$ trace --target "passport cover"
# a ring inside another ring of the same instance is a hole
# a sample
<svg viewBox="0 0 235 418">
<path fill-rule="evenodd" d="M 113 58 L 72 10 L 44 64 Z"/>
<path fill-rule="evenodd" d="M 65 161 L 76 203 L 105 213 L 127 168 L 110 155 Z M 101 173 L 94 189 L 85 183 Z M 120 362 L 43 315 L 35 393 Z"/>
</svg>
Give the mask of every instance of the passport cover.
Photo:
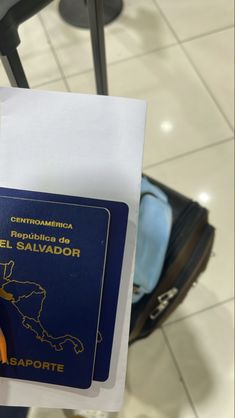
<svg viewBox="0 0 235 418">
<path fill-rule="evenodd" d="M 123 202 L 112 201 L 100 199 L 94 199 L 75 196 L 71 196 L 37 192 L 18 190 L 14 189 L 0 188 L 0 194 L 10 195 L 41 200 L 39 199 L 57 202 L 63 202 L 75 204 L 93 205 L 107 208 L 110 214 L 109 235 L 107 251 L 102 300 L 99 325 L 98 342 L 97 346 L 93 380 L 102 381 L 108 380 L 112 350 L 114 330 L 122 268 L 126 237 L 126 233 L 129 209 L 127 204 Z"/>
<path fill-rule="evenodd" d="M 30 191 L 28 196 L 1 188 L 0 193 L 0 311 L 2 328 L 8 342 L 8 364 L 4 365 L 0 364 L 0 376 L 48 383 L 79 388 L 88 388 L 91 384 L 93 375 L 103 280 L 106 256 L 110 214 L 106 208 L 72 203 L 54 202 L 47 200 L 43 194 L 42 199 L 35 199 Z"/>
</svg>

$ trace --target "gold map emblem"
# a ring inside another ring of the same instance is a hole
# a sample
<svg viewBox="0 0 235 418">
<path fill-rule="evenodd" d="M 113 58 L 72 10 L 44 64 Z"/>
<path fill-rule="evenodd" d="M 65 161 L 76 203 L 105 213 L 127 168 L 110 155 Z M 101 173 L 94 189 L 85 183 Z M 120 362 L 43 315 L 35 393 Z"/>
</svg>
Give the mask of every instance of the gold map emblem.
<svg viewBox="0 0 235 418">
<path fill-rule="evenodd" d="M 12 260 L 6 263 L 0 263 L 0 297 L 13 305 L 21 317 L 22 325 L 27 329 L 34 333 L 36 338 L 43 343 L 47 343 L 56 351 L 63 351 L 65 343 L 71 343 L 76 354 L 82 353 L 84 350 L 84 345 L 77 337 L 67 334 L 60 336 L 52 336 L 43 325 L 41 319 L 44 303 L 47 296 L 46 290 L 38 283 L 31 281 L 19 281 L 12 278 L 13 269 L 14 269 L 15 262 Z"/>
</svg>

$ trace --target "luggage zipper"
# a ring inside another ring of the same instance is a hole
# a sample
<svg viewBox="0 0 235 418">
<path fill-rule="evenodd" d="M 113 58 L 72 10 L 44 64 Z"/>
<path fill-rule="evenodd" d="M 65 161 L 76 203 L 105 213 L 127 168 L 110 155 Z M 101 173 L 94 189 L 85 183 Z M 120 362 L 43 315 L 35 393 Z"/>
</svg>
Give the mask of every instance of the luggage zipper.
<svg viewBox="0 0 235 418">
<path fill-rule="evenodd" d="M 196 248 L 192 257 L 190 261 L 180 275 L 180 276 L 176 282 L 176 287 L 171 288 L 170 290 L 164 293 L 157 297 L 158 304 L 152 311 L 149 317 L 152 321 L 159 317 L 165 309 L 169 306 L 170 302 L 178 293 L 181 288 L 185 282 L 185 277 L 186 279 L 191 271 L 191 276 L 194 276 L 196 271 L 200 270 L 200 266 L 202 266 L 205 258 L 208 254 L 205 248 L 205 244 L 211 235 L 212 234 L 212 230 L 208 225 L 202 236 L 201 240 Z M 212 242 L 208 241 L 207 248 L 209 243 L 210 248 L 212 246 Z M 192 283 L 196 285 L 196 280 Z M 204 257 L 201 257 L 203 253 Z"/>
<path fill-rule="evenodd" d="M 154 309 L 150 315 L 150 319 L 152 320 L 155 320 L 168 306 L 172 298 L 173 299 L 175 297 L 178 292 L 178 289 L 174 287 L 168 291 L 157 297 L 158 303 L 158 304 Z"/>
</svg>

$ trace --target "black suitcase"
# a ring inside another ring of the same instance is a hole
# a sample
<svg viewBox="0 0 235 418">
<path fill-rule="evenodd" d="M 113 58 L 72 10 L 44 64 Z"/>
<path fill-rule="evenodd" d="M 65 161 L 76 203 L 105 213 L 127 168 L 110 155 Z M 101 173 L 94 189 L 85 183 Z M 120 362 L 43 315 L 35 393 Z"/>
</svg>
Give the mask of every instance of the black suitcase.
<svg viewBox="0 0 235 418">
<path fill-rule="evenodd" d="M 150 178 L 148 180 L 155 184 L 163 190 L 167 196 L 173 212 L 173 224 L 163 269 L 158 284 L 152 292 L 144 296 L 139 302 L 132 304 L 132 308 L 130 332 L 130 343 L 142 338 L 146 337 L 162 324 L 184 299 L 192 286 L 198 279 L 199 275 L 204 271 L 206 267 L 211 254 L 215 233 L 215 228 L 208 223 L 208 211 L 195 202 L 181 194 Z"/>
</svg>

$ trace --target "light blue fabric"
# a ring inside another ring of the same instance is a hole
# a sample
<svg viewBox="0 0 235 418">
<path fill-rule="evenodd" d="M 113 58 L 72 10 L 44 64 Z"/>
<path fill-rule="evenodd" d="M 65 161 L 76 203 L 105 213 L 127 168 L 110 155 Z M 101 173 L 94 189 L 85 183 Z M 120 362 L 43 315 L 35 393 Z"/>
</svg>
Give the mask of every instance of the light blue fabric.
<svg viewBox="0 0 235 418">
<path fill-rule="evenodd" d="M 172 223 L 172 211 L 167 198 L 163 191 L 151 183 L 145 178 L 145 177 L 142 179 L 141 190 L 141 195 L 148 193 L 141 198 L 139 215 L 136 257 L 134 279 L 134 290 L 132 303 L 134 303 L 138 301 L 146 294 L 151 292 L 157 284 L 159 280 L 163 265 L 171 231 Z"/>
</svg>

